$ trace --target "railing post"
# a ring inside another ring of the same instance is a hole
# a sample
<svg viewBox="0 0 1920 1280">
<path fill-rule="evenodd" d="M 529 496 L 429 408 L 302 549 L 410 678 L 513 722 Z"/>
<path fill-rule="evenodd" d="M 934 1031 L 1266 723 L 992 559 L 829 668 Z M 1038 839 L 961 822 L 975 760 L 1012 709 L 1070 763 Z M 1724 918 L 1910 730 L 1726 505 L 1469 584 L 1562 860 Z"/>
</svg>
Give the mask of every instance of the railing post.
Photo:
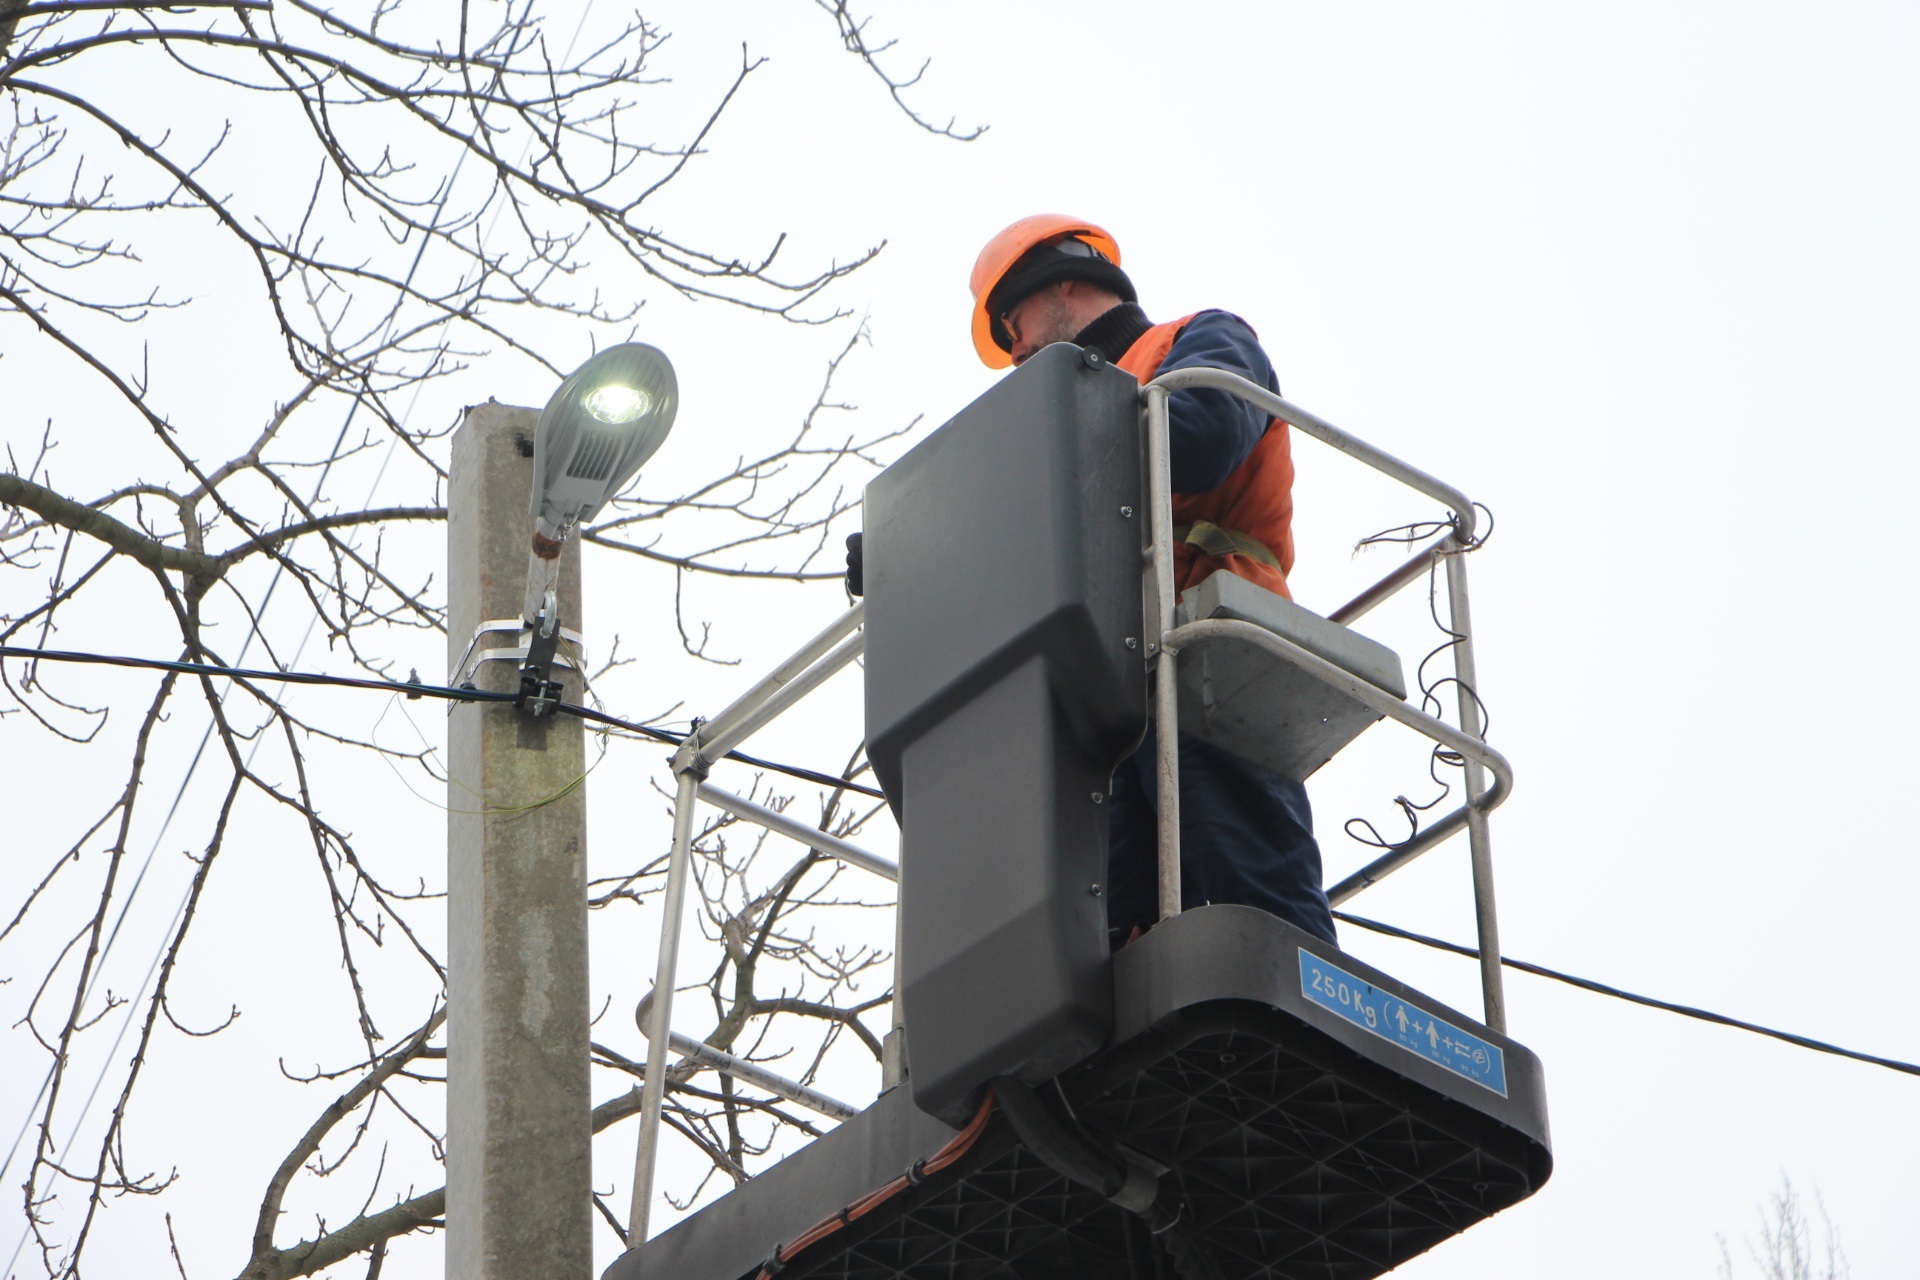
<svg viewBox="0 0 1920 1280">
<path fill-rule="evenodd" d="M 712 720 L 684 739 L 671 764 L 677 779 L 673 840 L 665 889 L 659 951 L 648 1030 L 648 1045 L 628 1235 L 630 1249 L 647 1240 L 671 1037 L 671 1014 L 687 887 L 695 806 L 710 765 L 785 711 L 861 654 L 865 638 L 856 633 L 864 617 L 864 605 L 856 605 Z M 844 846 L 840 854 L 884 875 L 880 861 L 848 844 L 820 835 L 820 843 Z M 739 798 L 727 796 L 724 807 L 757 809 Z M 780 815 L 763 812 L 755 821 L 773 820 L 772 829 L 781 830 Z"/>
<path fill-rule="evenodd" d="M 647 1238 L 668 1059 L 671 1051 L 671 1016 L 687 882 L 690 877 L 690 849 L 700 770 L 684 767 L 679 771 L 674 816 L 673 838 L 662 910 L 660 942 L 648 1035 L 649 1040 L 627 1241 L 629 1249 L 644 1244 Z"/>
<path fill-rule="evenodd" d="M 1164 613 L 1156 669 L 1155 706 L 1161 797 L 1161 901 L 1163 918 L 1178 911 L 1177 700 L 1173 685 L 1173 657 L 1163 639 L 1171 618 L 1170 509 L 1166 397 L 1174 391 L 1194 387 L 1223 389 L 1399 482 L 1445 504 L 1453 514 L 1453 532 L 1427 555 L 1440 555 L 1446 563 L 1460 726 L 1466 736 L 1483 741 L 1466 573 L 1461 549 L 1474 546 L 1475 509 L 1465 494 L 1235 374 L 1219 369 L 1190 367 L 1163 374 L 1144 388 L 1149 426 L 1148 444 L 1154 535 L 1152 567 Z M 1487 811 L 1472 803 L 1486 788 L 1484 766 L 1470 757 L 1463 762 L 1463 780 L 1469 802 L 1462 811 L 1469 836 L 1481 965 L 1485 1024 L 1504 1033 L 1506 1018 Z M 1421 557 L 1406 564 L 1338 610 L 1332 620 L 1349 623 L 1418 576 Z M 1348 895 L 1408 859 L 1389 855 L 1338 887 Z M 1423 850 L 1437 841 L 1414 841 Z"/>
<path fill-rule="evenodd" d="M 1177 652 L 1166 645 L 1163 639 L 1175 623 L 1175 608 L 1168 409 L 1166 388 L 1149 386 L 1145 391 L 1148 432 L 1148 499 L 1152 545 L 1153 610 L 1151 639 L 1155 660 L 1153 680 L 1159 917 L 1165 921 L 1182 910 L 1179 793 Z"/>
<path fill-rule="evenodd" d="M 1503 1034 L 1506 1029 L 1504 993 L 1488 816 L 1486 812 L 1469 804 L 1467 820 L 1483 994 L 1483 1022 L 1492 1030 Z M 1483 738 L 1484 728 L 1477 693 L 1477 678 L 1464 550 L 1452 549 L 1442 553 L 1446 565 L 1450 626 L 1457 637 L 1452 650 L 1461 730 L 1474 738 Z M 1480 796 L 1485 787 L 1482 766 L 1470 759 L 1463 760 L 1463 780 L 1469 803 Z"/>
</svg>

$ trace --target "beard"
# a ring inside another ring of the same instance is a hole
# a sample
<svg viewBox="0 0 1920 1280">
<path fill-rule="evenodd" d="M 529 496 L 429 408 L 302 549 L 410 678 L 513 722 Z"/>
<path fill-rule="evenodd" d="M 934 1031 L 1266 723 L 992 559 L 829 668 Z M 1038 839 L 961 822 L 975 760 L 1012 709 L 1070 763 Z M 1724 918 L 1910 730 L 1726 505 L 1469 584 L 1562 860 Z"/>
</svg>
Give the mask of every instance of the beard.
<svg viewBox="0 0 1920 1280">
<path fill-rule="evenodd" d="M 1081 331 L 1069 302 L 1055 290 L 1047 290 L 1028 310 L 1028 314 L 1023 316 L 1022 337 L 1031 342 L 1035 351 L 1052 343 L 1071 340 Z"/>
</svg>

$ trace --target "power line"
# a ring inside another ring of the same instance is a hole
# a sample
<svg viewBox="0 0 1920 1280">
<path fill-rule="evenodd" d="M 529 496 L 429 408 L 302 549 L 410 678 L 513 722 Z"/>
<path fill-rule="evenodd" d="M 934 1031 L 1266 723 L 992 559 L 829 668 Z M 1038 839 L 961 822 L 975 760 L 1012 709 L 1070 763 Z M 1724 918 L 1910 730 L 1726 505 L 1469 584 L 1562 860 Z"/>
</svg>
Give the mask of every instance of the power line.
<svg viewBox="0 0 1920 1280">
<path fill-rule="evenodd" d="M 1789 1032 L 1778 1030 L 1699 1008 L 1656 999 L 1524 961 L 1502 956 L 1501 965 L 1614 998 L 1672 1013 L 1773 1038 L 1803 1048 L 1856 1060 L 1910 1075 L 1920 1076 L 1920 1064 L 1877 1056 Z M 1334 910 L 1335 919 L 1379 933 L 1477 959 L 1481 953 L 1477 949 L 1431 937 L 1376 921 Z"/>
<path fill-rule="evenodd" d="M 432 684 L 316 673 L 253 669 L 86 652 L 0 645 L 0 657 L 166 671 L 199 676 L 348 688 L 462 702 L 516 703 L 521 697 L 513 693 Z M 1504 966 L 1628 1002 L 1773 1038 L 1796 1046 L 1920 1076 L 1920 1065 L 1878 1056 L 1695 1007 L 1646 996 L 1522 960 L 1502 956 Z M 819 785 L 885 799 L 882 791 L 823 772 L 731 751 L 723 758 Z M 629 720 L 580 704 L 558 703 L 554 710 L 673 746 L 681 745 L 688 735 Z M 1477 960 L 1480 950 L 1336 910 L 1335 919 L 1372 931 Z"/>
<path fill-rule="evenodd" d="M 348 688 L 461 702 L 518 703 L 520 694 L 460 687 L 318 673 L 253 669 L 106 654 L 0 645 L 0 657 L 164 671 L 197 676 Z M 1650 997 L 1515 958 L 1501 956 L 1504 966 L 1640 1005 L 1773 1038 L 1800 1047 L 1920 1076 L 1920 1064 L 1882 1057 L 1695 1007 Z M 883 791 L 823 772 L 731 751 L 723 758 L 819 785 L 884 800 Z M 674 746 L 682 744 L 688 735 L 633 721 L 579 704 L 557 703 L 555 711 Z M 1480 950 L 1336 910 L 1334 918 L 1368 930 L 1470 958 L 1479 958 Z"/>
<path fill-rule="evenodd" d="M 0 657 L 164 671 L 196 676 L 339 687 L 463 702 L 520 703 L 520 694 L 480 689 L 318 673 L 254 669 L 97 653 L 0 645 Z M 841 789 L 884 800 L 884 792 L 841 777 L 808 768 L 777 762 L 731 750 L 723 758 L 833 789 Z M 562 702 L 555 705 L 555 711 L 677 747 L 690 736 L 629 720 L 587 706 Z"/>
</svg>

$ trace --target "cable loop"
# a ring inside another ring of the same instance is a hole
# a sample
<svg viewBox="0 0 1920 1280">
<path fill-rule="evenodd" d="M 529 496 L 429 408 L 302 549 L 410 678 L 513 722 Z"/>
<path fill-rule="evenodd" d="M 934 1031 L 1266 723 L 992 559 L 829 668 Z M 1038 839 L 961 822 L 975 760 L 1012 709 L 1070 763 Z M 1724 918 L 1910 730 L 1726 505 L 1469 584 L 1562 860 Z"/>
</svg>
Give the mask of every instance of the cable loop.
<svg viewBox="0 0 1920 1280">
<path fill-rule="evenodd" d="M 1437 657 L 1450 652 L 1468 637 L 1439 617 L 1437 571 L 1445 558 L 1477 552 L 1491 538 L 1496 524 L 1492 509 L 1476 501 L 1472 506 L 1486 517 L 1477 536 L 1467 539 L 1459 538 L 1460 521 L 1456 515 L 1444 520 L 1423 520 L 1389 528 L 1361 539 L 1354 546 L 1355 555 L 1370 545 L 1420 543 L 1451 527 L 1455 536 L 1432 547 L 1428 571 L 1430 620 L 1446 639 L 1425 654 L 1415 667 L 1415 681 L 1420 693 L 1419 709 L 1444 720 L 1444 706 L 1438 693 L 1451 684 L 1475 707 L 1480 723 L 1479 738 L 1486 740 L 1492 717 L 1477 690 L 1454 675 L 1430 676 L 1427 670 Z M 1421 832 L 1418 814 L 1432 810 L 1451 795 L 1453 784 L 1439 775 L 1441 767 L 1463 769 L 1467 762 L 1460 753 L 1437 742 L 1429 753 L 1429 775 L 1439 791 L 1425 803 L 1416 803 L 1403 794 L 1393 800 L 1410 827 L 1407 837 L 1397 842 L 1387 840 L 1370 820 L 1363 817 L 1349 818 L 1342 826 L 1348 836 L 1362 845 L 1389 851 L 1411 844 Z"/>
</svg>

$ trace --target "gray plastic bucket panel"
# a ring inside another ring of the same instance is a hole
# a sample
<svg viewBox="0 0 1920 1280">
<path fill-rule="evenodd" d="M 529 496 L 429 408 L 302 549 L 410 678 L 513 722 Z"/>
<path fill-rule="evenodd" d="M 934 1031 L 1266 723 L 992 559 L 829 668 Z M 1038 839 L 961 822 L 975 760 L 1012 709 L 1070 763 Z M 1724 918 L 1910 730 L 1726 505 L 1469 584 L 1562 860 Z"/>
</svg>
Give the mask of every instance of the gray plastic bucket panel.
<svg viewBox="0 0 1920 1280">
<path fill-rule="evenodd" d="M 926 727 L 1036 653 L 1044 655 L 1066 727 L 1096 756 L 1143 732 L 1147 702 L 1139 576 L 1145 533 L 1138 385 L 1133 377 L 1065 342 L 1040 351 L 873 480 L 867 487 L 863 516 L 866 617 L 866 725 L 870 756 L 883 787 L 898 809 L 900 754 Z"/>
<path fill-rule="evenodd" d="M 1191 642 L 1180 651 L 1180 726 L 1183 731 L 1289 777 L 1304 781 L 1380 717 L 1351 697 L 1250 643 L 1228 637 Z M 1217 572 L 1182 595 L 1178 620 L 1229 618 L 1256 624 L 1402 699 L 1407 695 L 1401 660 L 1391 649 L 1230 573 Z"/>
<path fill-rule="evenodd" d="M 1114 1040 L 1043 1093 L 1106 1146 L 1122 1146 L 1173 1181 L 1225 1280 L 1366 1280 L 1380 1275 L 1537 1192 L 1553 1170 L 1543 1071 L 1527 1048 L 1281 921 L 1247 906 L 1207 906 L 1164 922 L 1113 958 Z M 1131 1280 L 1175 1271 L 1137 1221 L 1093 1191 L 1071 1184 L 1019 1144 L 1002 1118 L 995 1117 L 964 1157 L 784 1262 L 780 1280 Z M 603 1280 L 751 1280 L 768 1254 L 936 1150 L 952 1133 L 904 1106 L 900 1091 L 615 1263 Z M 1503 1053 L 1505 1093 L 1498 1093 L 1370 1031 L 1314 998 L 1303 974 L 1309 960 L 1332 965 L 1356 983 Z"/>
<path fill-rule="evenodd" d="M 1139 392 L 1133 377 L 1067 343 L 1036 354 L 869 484 L 865 508 L 867 750 L 902 826 L 902 993 L 910 1090 L 921 1107 L 952 1122 L 965 1118 L 987 1079 L 1000 1073 L 1046 1078 L 1099 1047 L 1111 1022 L 1104 902 L 1091 888 L 1105 878 L 1107 812 L 1100 802 L 1114 768 L 1145 731 L 1146 698 L 1140 570 L 1144 517 Z"/>
</svg>

